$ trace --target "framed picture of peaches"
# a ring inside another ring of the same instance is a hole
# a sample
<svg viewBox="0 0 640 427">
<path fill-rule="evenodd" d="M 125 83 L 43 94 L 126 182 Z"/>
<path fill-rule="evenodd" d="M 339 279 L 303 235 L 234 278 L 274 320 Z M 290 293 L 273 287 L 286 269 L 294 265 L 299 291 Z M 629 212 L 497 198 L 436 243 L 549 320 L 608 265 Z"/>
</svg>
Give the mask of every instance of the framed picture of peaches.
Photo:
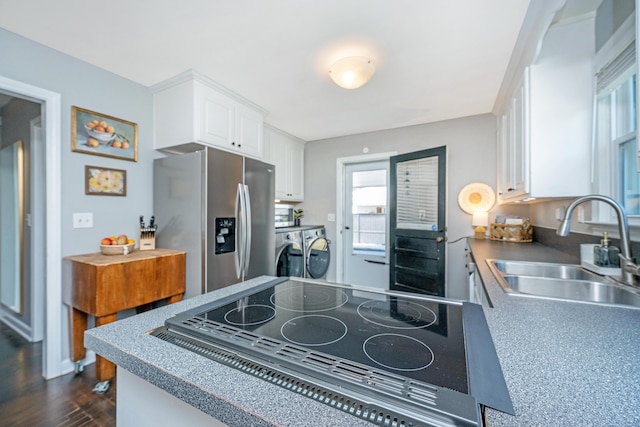
<svg viewBox="0 0 640 427">
<path fill-rule="evenodd" d="M 85 168 L 85 194 L 90 195 L 122 196 L 126 196 L 126 170 L 113 169 L 109 169 L 96 166 L 87 166 Z"/>
<path fill-rule="evenodd" d="M 131 161 L 137 161 L 138 147 L 138 133 L 137 124 L 121 119 L 72 106 L 72 151 L 77 152 L 121 159 Z"/>
</svg>

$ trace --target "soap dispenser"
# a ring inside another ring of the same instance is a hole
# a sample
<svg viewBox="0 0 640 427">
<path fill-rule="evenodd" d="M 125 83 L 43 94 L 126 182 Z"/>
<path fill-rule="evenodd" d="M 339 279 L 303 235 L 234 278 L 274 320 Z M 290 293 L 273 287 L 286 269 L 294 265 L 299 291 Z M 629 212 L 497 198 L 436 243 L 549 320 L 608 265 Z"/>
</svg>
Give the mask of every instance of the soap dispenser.
<svg viewBox="0 0 640 427">
<path fill-rule="evenodd" d="M 612 268 L 619 268 L 620 266 L 620 259 L 619 257 L 620 253 L 620 249 L 617 247 L 609 243 L 608 249 L 609 255 L 609 263 Z"/>
<path fill-rule="evenodd" d="M 611 245 L 608 236 L 608 232 L 603 232 L 603 238 L 600 243 L 601 244 L 594 247 L 594 264 L 598 266 L 605 267 L 609 267 L 614 268 L 619 267 L 619 256 L 620 250 L 616 247 Z"/>
</svg>

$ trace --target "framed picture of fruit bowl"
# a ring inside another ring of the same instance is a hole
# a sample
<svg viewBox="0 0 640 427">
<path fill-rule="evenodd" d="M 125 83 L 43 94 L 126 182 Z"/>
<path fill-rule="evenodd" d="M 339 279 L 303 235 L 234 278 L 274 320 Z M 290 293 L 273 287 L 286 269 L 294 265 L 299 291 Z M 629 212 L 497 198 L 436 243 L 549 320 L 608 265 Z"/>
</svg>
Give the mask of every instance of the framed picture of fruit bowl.
<svg viewBox="0 0 640 427">
<path fill-rule="evenodd" d="M 85 165 L 85 194 L 90 195 L 124 196 L 126 196 L 126 171 L 117 169 L 109 169 L 96 166 L 91 166 Z"/>
<path fill-rule="evenodd" d="M 137 161 L 138 145 L 138 133 L 137 124 L 121 119 L 72 106 L 72 151 L 77 152 L 121 159 L 131 161 Z"/>
</svg>

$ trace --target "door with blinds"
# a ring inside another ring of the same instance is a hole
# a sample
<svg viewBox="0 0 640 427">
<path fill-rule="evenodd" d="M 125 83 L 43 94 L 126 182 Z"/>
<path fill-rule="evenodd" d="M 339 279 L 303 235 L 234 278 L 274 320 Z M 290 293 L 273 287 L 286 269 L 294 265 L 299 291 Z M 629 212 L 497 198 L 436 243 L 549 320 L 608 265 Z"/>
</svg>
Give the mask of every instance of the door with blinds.
<svg viewBox="0 0 640 427">
<path fill-rule="evenodd" d="M 446 179 L 446 146 L 391 157 L 390 196 L 390 289 L 445 297 Z"/>
</svg>

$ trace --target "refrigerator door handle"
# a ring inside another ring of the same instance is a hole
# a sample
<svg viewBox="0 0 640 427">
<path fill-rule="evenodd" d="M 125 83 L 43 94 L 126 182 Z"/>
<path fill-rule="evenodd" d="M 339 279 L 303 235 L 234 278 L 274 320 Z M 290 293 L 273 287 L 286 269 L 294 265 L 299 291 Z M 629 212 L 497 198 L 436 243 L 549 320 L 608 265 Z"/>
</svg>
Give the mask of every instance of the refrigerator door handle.
<svg viewBox="0 0 640 427">
<path fill-rule="evenodd" d="M 245 207 L 245 213 L 244 217 L 246 226 L 245 229 L 245 239 L 244 243 L 245 247 L 244 252 L 244 257 L 243 276 L 247 274 L 249 270 L 249 267 L 251 251 L 252 227 L 251 208 L 249 189 L 248 185 L 243 185 L 244 189 Z"/>
<path fill-rule="evenodd" d="M 244 206 L 242 192 L 243 194 L 242 184 L 239 183 L 237 187 L 235 207 L 236 229 L 236 250 L 234 254 L 235 269 L 237 278 L 241 278 L 243 262 L 243 243 L 244 234 L 242 230 L 244 226 L 244 221 L 241 220 L 240 216 L 240 212 L 244 212 L 243 205 Z"/>
</svg>

